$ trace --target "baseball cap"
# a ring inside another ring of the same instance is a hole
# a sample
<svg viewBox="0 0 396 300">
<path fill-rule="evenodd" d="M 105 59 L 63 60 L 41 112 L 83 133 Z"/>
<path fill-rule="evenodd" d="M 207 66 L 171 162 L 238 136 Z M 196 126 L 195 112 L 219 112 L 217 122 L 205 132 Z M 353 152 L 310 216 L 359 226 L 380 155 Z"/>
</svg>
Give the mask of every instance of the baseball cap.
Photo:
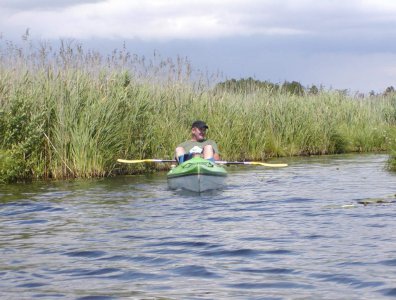
<svg viewBox="0 0 396 300">
<path fill-rule="evenodd" d="M 194 121 L 192 124 L 191 128 L 200 128 L 198 129 L 204 128 L 208 129 L 208 127 L 205 122 L 204 122 L 200 120 L 196 120 L 198 121 Z"/>
</svg>

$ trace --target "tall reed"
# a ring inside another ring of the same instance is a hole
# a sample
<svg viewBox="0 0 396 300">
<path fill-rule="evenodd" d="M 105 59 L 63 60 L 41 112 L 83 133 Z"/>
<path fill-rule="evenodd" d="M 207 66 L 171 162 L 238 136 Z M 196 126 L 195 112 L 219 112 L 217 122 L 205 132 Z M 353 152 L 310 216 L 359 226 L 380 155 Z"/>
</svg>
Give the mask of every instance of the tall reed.
<svg viewBox="0 0 396 300">
<path fill-rule="evenodd" d="M 388 168 L 393 171 L 396 171 L 396 120 L 396 113 L 395 115 L 396 109 L 396 93 L 391 93 L 391 94 L 387 96 L 390 98 L 391 104 L 393 107 L 393 114 L 394 112 L 393 119 L 390 115 L 390 120 L 394 120 L 389 122 L 393 125 L 389 130 L 387 135 L 388 137 L 388 141 L 390 152 L 390 156 L 388 162 Z"/>
<path fill-rule="evenodd" d="M 172 158 L 175 145 L 189 137 L 189 126 L 194 119 L 202 119 L 209 123 L 209 137 L 218 141 L 223 159 L 235 160 L 264 159 L 275 156 L 281 156 L 388 150 L 392 148 L 391 133 L 396 123 L 396 106 L 394 97 L 355 99 L 333 91 L 324 91 L 316 95 L 297 96 L 271 90 L 252 90 L 248 93 L 219 91 L 204 82 L 213 80 L 196 74 L 186 58 L 163 59 L 156 52 L 151 60 L 129 54 L 125 48 L 115 51 L 106 57 L 92 51 L 85 51 L 82 46 L 63 42 L 57 49 L 45 44 L 35 48 L 27 38 L 21 47 L 0 39 L 0 181 L 12 181 L 30 178 L 51 178 L 107 176 L 121 172 L 141 172 L 152 166 L 142 165 L 125 166 L 116 163 L 116 158 Z"/>
</svg>

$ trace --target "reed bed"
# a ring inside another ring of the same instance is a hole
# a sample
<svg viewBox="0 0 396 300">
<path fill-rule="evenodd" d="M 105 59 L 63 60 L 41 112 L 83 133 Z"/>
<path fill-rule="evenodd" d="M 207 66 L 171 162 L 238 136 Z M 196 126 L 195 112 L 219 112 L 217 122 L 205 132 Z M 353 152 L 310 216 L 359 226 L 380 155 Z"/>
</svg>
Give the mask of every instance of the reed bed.
<svg viewBox="0 0 396 300">
<path fill-rule="evenodd" d="M 213 79 L 194 74 L 190 63 L 185 58 L 163 59 L 156 52 L 150 60 L 129 54 L 125 49 L 103 56 L 92 51 L 85 52 L 80 45 L 61 43 L 57 49 L 47 45 L 34 46 L 27 38 L 21 47 L 0 39 L 0 181 L 5 182 L 37 178 L 99 177 L 128 172 L 135 173 L 168 167 L 164 165 L 121 165 L 116 163 L 116 158 L 172 158 L 175 145 L 189 137 L 189 127 L 193 120 L 204 119 L 209 125 L 208 137 L 217 141 L 223 158 L 229 160 L 263 160 L 271 157 L 318 154 L 377 151 L 395 151 L 396 98 L 392 96 L 360 99 L 355 99 L 334 91 L 323 91 L 315 95 L 296 96 L 279 91 L 259 89 L 247 93 L 213 89 Z"/>
</svg>

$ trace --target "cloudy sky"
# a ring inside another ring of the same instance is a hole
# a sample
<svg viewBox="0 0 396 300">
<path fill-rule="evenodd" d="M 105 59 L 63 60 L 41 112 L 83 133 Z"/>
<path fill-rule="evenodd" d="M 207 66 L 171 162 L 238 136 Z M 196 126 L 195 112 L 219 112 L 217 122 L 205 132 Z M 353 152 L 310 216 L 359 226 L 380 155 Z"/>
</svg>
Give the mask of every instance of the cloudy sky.
<svg viewBox="0 0 396 300">
<path fill-rule="evenodd" d="M 327 88 L 366 92 L 372 91 L 381 92 L 389 86 L 396 86 L 396 1 L 392 0 L 33 0 L 0 0 L 0 33 L 5 39 L 17 41 L 28 27 L 32 38 L 47 41 L 69 38 L 81 41 L 87 47 L 95 47 L 104 51 L 122 47 L 124 42 L 130 52 L 142 55 L 151 55 L 155 49 L 164 57 L 187 56 L 195 68 L 212 72 L 221 71 L 226 79 L 249 77 L 273 82 L 298 81 L 305 85 L 323 85 Z"/>
</svg>

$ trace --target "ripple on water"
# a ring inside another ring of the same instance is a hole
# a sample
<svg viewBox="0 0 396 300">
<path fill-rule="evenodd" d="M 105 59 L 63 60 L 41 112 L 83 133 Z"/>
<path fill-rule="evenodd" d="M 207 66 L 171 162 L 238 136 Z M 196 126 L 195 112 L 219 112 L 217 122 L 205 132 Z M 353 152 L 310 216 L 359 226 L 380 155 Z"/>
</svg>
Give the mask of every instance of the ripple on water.
<svg viewBox="0 0 396 300">
<path fill-rule="evenodd" d="M 396 297 L 396 288 L 390 288 L 386 289 L 383 289 L 379 291 L 381 293 L 386 296 L 395 297 Z"/>
<path fill-rule="evenodd" d="M 295 274 L 299 273 L 299 272 L 293 269 L 283 268 L 265 268 L 261 269 L 245 268 L 236 269 L 236 271 L 237 271 L 249 273 L 264 274 Z"/>
<path fill-rule="evenodd" d="M 309 284 L 301 284 L 293 282 L 287 281 L 274 281 L 272 282 L 259 282 L 255 283 L 253 282 L 245 283 L 241 282 L 241 283 L 233 284 L 227 285 L 232 288 L 243 289 L 275 289 L 314 289 L 314 286 Z"/>
<path fill-rule="evenodd" d="M 89 270 L 85 270 L 81 269 L 76 272 L 73 274 L 71 275 L 78 276 L 94 276 L 107 275 L 111 273 L 121 272 L 119 268 L 98 268 L 100 269 Z"/>
<path fill-rule="evenodd" d="M 20 222 L 20 224 L 43 224 L 48 223 L 48 220 L 40 219 L 35 219 L 31 220 L 25 220 Z"/>
<path fill-rule="evenodd" d="M 90 296 L 87 296 L 76 298 L 76 300 L 111 300 L 118 299 L 117 297 L 107 296 L 94 295 Z"/>
<path fill-rule="evenodd" d="M 209 243 L 205 242 L 177 241 L 166 241 L 164 242 L 153 242 L 147 243 L 143 246 L 146 247 L 165 247 L 169 246 L 174 247 L 174 246 L 187 247 L 194 248 L 198 247 L 199 248 L 211 246 L 212 247 L 213 245 Z"/>
<path fill-rule="evenodd" d="M 105 253 L 107 252 L 95 250 L 97 251 L 73 251 L 64 253 L 64 255 L 71 257 L 76 257 L 93 258 L 101 257 L 103 256 L 107 254 Z"/>
<path fill-rule="evenodd" d="M 223 277 L 219 275 L 214 272 L 210 271 L 206 268 L 204 266 L 198 265 L 185 265 L 187 266 L 182 266 L 171 269 L 171 273 L 172 272 L 180 276 L 187 277 L 193 277 L 212 278 L 219 278 Z"/>
<path fill-rule="evenodd" d="M 105 278 L 111 279 L 115 279 L 125 281 L 146 280 L 156 280 L 164 278 L 165 277 L 157 272 L 148 273 L 144 272 L 130 270 L 126 270 L 119 273 L 119 274 L 108 276 Z"/>
<path fill-rule="evenodd" d="M 161 278 L 163 277 L 160 274 L 154 273 L 149 273 L 143 272 L 136 270 L 132 270 L 121 268 L 114 268 L 110 267 L 100 268 L 93 268 L 92 269 L 80 268 L 67 269 L 59 270 L 52 270 L 52 274 L 65 275 L 72 277 L 90 278 L 119 280 L 126 281 L 134 280 L 139 279 L 149 279 L 151 280 Z M 51 270 L 48 271 L 51 272 Z"/>
<path fill-rule="evenodd" d="M 378 262 L 381 264 L 387 266 L 396 266 L 396 259 L 391 259 L 389 260 L 385 260 Z"/>
<path fill-rule="evenodd" d="M 348 274 L 318 274 L 314 276 L 321 279 L 324 281 L 332 282 L 349 286 L 354 286 L 352 287 L 358 288 L 375 287 L 383 285 L 383 283 L 378 281 L 366 281 L 360 280 Z"/>
<path fill-rule="evenodd" d="M 285 199 L 284 200 L 283 198 L 282 203 L 304 203 L 304 204 L 309 202 L 313 202 L 317 200 L 316 199 L 312 199 L 300 197 L 293 197 Z"/>
<path fill-rule="evenodd" d="M 52 299 L 61 298 L 65 298 L 65 295 L 64 294 L 52 293 L 42 293 L 38 294 L 33 294 L 33 298 L 37 298 Z"/>
<path fill-rule="evenodd" d="M 29 283 L 25 283 L 17 285 L 16 286 L 16 287 L 31 288 L 35 288 L 44 286 L 48 285 L 48 283 L 36 282 L 27 282 Z"/>
<path fill-rule="evenodd" d="M 264 253 L 260 250 L 246 249 L 247 248 L 243 249 L 227 250 L 205 251 L 201 252 L 202 257 L 203 256 L 218 257 L 256 257 Z"/>
</svg>

